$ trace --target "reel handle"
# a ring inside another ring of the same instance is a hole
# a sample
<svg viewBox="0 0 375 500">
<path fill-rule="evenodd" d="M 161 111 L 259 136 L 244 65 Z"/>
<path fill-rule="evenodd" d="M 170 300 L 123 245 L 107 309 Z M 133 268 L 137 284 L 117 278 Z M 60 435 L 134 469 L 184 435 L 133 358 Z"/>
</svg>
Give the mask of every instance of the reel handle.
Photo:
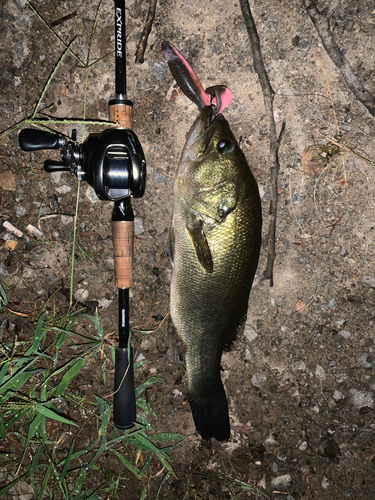
<svg viewBox="0 0 375 500">
<path fill-rule="evenodd" d="M 59 171 L 70 171 L 71 167 L 67 165 L 63 162 L 59 162 L 51 160 L 45 160 L 44 165 L 44 170 L 49 173 L 51 173 Z"/>
<path fill-rule="evenodd" d="M 57 134 L 45 131 L 32 129 L 22 129 L 19 135 L 19 142 L 20 146 L 23 151 L 33 151 L 47 149 L 58 149 L 64 146 L 66 142 L 65 139 Z"/>
</svg>

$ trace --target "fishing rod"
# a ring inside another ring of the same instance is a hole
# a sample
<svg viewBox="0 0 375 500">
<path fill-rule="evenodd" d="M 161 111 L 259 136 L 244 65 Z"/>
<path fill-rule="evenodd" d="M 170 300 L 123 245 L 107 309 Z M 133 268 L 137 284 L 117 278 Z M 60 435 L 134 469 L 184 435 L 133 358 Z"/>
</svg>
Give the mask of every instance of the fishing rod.
<svg viewBox="0 0 375 500">
<path fill-rule="evenodd" d="M 23 129 L 19 135 L 19 143 L 22 150 L 27 151 L 50 149 L 61 149 L 61 162 L 49 160 L 44 161 L 44 168 L 46 172 L 68 171 L 80 181 L 85 181 L 93 187 L 99 199 L 115 202 L 112 218 L 112 236 L 114 251 L 115 280 L 118 293 L 119 340 L 115 355 L 115 371 L 113 415 L 115 426 L 120 429 L 128 429 L 134 426 L 136 415 L 133 358 L 133 350 L 130 344 L 129 315 L 129 289 L 132 283 L 132 264 L 134 233 L 134 217 L 131 204 L 131 197 L 140 198 L 144 194 L 146 179 L 146 163 L 142 147 L 133 129 L 133 103 L 126 98 L 126 49 L 125 26 L 125 0 L 115 0 L 115 98 L 109 101 L 109 120 L 117 125 L 102 132 L 90 134 L 82 144 L 76 143 L 76 130 L 72 130 L 72 141 L 68 140 L 63 136 L 56 133 L 32 129 Z"/>
</svg>

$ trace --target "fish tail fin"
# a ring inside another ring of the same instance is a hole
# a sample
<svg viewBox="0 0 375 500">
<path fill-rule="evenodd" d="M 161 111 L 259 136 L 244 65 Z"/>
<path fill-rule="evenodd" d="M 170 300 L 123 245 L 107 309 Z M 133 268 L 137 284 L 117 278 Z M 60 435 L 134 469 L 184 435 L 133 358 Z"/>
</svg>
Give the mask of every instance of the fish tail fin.
<svg viewBox="0 0 375 500">
<path fill-rule="evenodd" d="M 203 439 L 207 440 L 213 437 L 220 441 L 228 440 L 230 436 L 230 428 L 228 406 L 225 392 L 223 386 L 221 391 L 209 396 L 201 397 L 203 396 L 195 397 L 190 394 L 189 401 L 196 428 Z"/>
</svg>

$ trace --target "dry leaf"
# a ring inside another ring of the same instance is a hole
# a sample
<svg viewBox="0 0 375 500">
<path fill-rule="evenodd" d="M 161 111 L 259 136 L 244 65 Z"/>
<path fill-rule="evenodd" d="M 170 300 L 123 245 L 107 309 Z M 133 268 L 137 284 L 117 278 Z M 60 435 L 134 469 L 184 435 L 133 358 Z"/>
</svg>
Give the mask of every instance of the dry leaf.
<svg viewBox="0 0 375 500">
<path fill-rule="evenodd" d="M 304 315 L 308 312 L 308 307 L 303 301 L 299 300 L 298 301 L 295 307 L 295 310 L 301 314 Z"/>
</svg>

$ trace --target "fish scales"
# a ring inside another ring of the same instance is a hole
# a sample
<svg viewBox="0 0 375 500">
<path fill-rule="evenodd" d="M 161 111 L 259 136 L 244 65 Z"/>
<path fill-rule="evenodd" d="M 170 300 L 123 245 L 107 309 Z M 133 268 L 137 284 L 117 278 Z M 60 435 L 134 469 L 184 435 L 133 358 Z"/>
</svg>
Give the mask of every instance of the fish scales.
<svg viewBox="0 0 375 500">
<path fill-rule="evenodd" d="M 220 440 L 229 439 L 230 431 L 227 401 L 220 374 L 220 363 L 222 352 L 233 340 L 240 325 L 246 317 L 249 295 L 259 256 L 261 233 L 261 208 L 258 187 L 245 158 L 234 137 L 227 122 L 222 115 L 213 116 L 211 108 L 205 106 L 191 128 L 182 155 L 174 186 L 174 200 L 170 247 L 173 263 L 170 306 L 171 318 L 184 347 L 187 372 L 189 400 L 197 430 L 205 440 L 213 436 Z"/>
</svg>

